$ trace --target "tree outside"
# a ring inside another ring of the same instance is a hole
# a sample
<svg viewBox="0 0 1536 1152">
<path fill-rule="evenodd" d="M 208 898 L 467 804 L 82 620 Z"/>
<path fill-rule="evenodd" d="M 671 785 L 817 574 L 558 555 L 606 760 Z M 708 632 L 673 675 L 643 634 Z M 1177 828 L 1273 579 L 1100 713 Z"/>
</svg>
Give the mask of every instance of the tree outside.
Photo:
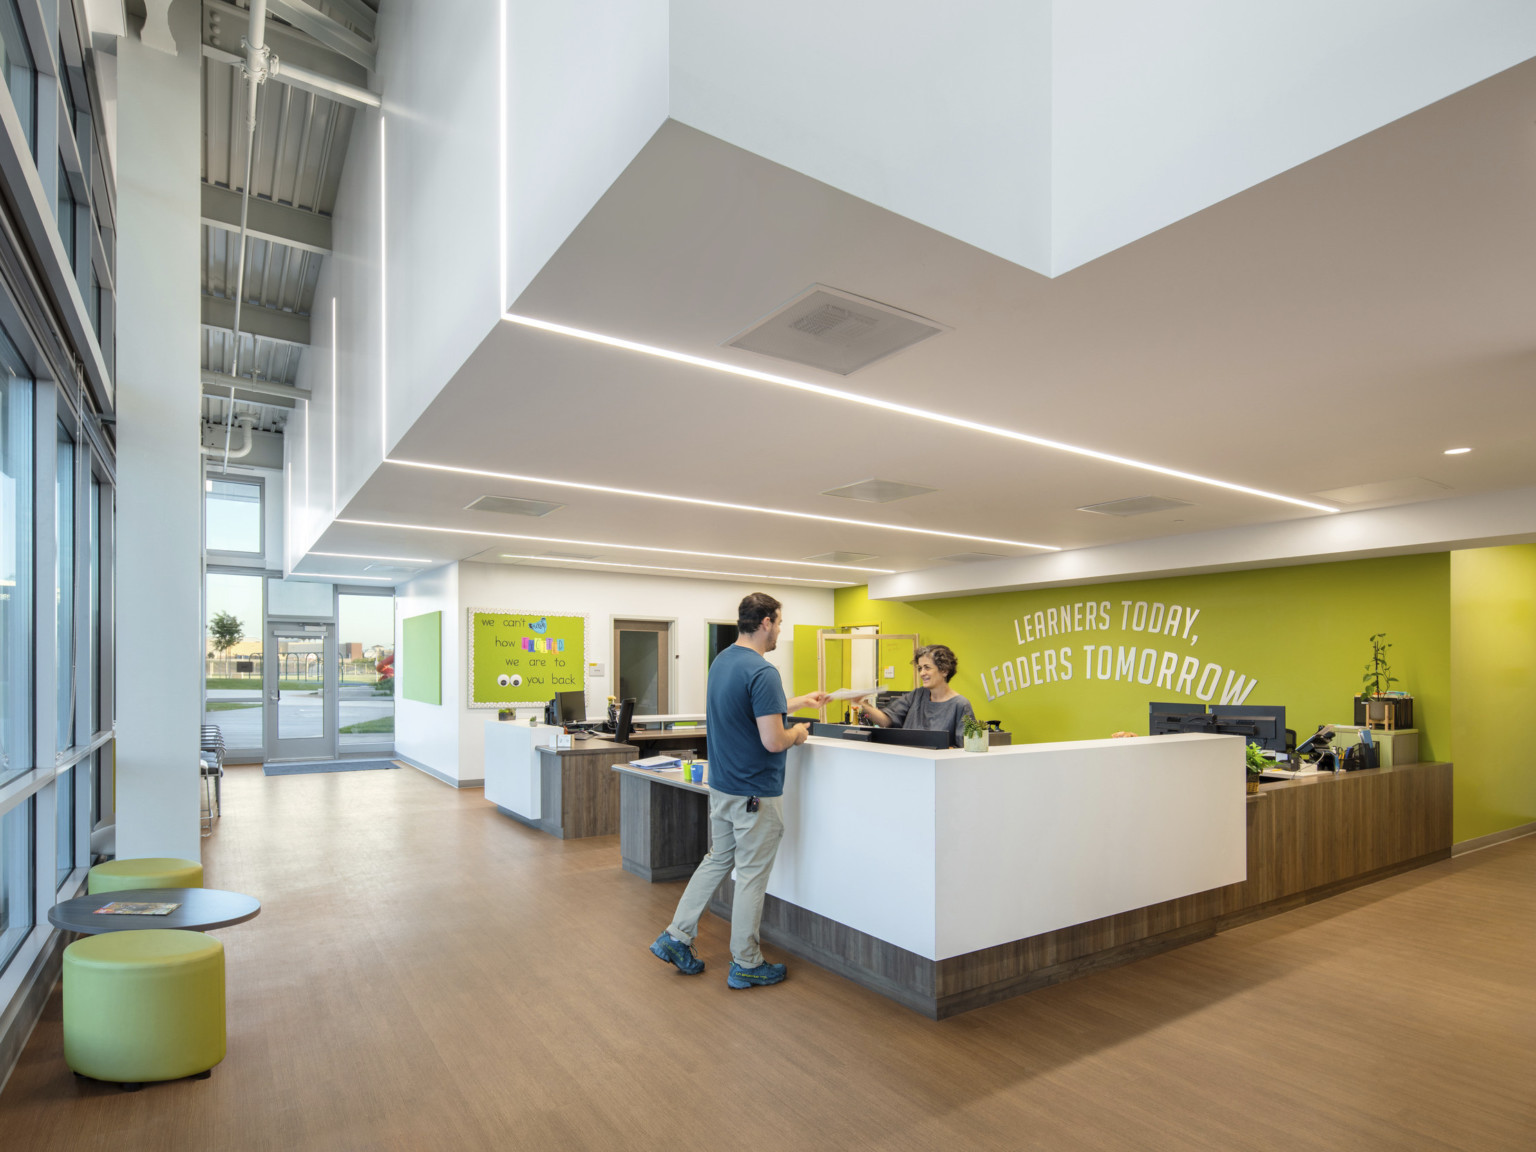
<svg viewBox="0 0 1536 1152">
<path fill-rule="evenodd" d="M 211 619 L 209 625 L 210 640 L 214 649 L 222 655 L 237 644 L 244 638 L 243 625 L 238 617 L 227 611 L 219 611 Z"/>
</svg>

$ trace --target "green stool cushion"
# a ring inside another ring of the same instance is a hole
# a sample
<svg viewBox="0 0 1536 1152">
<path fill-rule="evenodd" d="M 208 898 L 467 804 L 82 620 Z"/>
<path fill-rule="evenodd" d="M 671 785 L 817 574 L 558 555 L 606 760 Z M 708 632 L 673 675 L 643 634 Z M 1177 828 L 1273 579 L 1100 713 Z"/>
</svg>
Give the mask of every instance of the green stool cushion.
<svg viewBox="0 0 1536 1152">
<path fill-rule="evenodd" d="M 88 878 L 88 894 L 139 889 L 166 888 L 190 888 L 203 886 L 203 870 L 201 864 L 189 860 L 173 858 L 142 858 L 138 859 L 120 859 L 102 863 L 91 868 Z"/>
<path fill-rule="evenodd" d="M 64 949 L 62 975 L 64 1054 L 69 1068 L 85 1076 L 106 1081 L 133 1083 L 178 1079 L 213 1068 L 226 1054 L 224 951 L 221 942 L 206 934 L 180 930 L 152 929 L 104 933 L 79 939 Z"/>
</svg>

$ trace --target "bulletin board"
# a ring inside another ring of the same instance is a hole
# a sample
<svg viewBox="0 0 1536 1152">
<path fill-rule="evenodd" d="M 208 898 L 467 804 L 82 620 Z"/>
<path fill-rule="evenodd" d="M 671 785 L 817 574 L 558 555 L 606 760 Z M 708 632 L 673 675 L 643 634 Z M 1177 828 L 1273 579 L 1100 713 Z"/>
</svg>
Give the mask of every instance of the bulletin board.
<svg viewBox="0 0 1536 1152">
<path fill-rule="evenodd" d="M 441 705 L 441 610 L 407 618 L 403 622 L 402 694 L 404 698 L 434 705 Z"/>
<path fill-rule="evenodd" d="M 495 708 L 524 703 L 546 702 L 560 692 L 584 690 L 587 617 L 506 612 L 472 608 L 468 610 L 468 707 L 473 708 Z"/>
</svg>

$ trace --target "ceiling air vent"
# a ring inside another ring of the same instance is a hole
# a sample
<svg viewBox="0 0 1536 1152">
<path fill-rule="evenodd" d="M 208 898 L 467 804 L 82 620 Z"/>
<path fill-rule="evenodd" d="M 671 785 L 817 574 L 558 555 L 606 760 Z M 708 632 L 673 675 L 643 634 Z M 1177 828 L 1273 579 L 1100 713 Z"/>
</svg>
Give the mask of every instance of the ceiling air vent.
<svg viewBox="0 0 1536 1152">
<path fill-rule="evenodd" d="M 543 517 L 565 505 L 550 502 L 488 495 L 479 498 L 465 507 L 470 510 L 531 517 Z"/>
<path fill-rule="evenodd" d="M 805 561 L 811 562 L 837 564 L 857 564 L 874 559 L 876 555 L 841 551 L 833 551 L 826 553 L 804 557 Z"/>
<path fill-rule="evenodd" d="M 845 376 L 948 329 L 943 325 L 889 306 L 820 285 L 813 285 L 777 312 L 728 341 L 731 346 Z"/>
<path fill-rule="evenodd" d="M 1175 499 L 1152 496 L 1138 497 L 1082 506 L 1077 510 L 1098 514 L 1122 517 L 1131 517 L 1191 506 L 1190 502 Z"/>
<path fill-rule="evenodd" d="M 938 489 L 872 478 L 824 491 L 820 494 L 841 498 L 874 503 L 887 503 L 934 492 Z"/>
<path fill-rule="evenodd" d="M 957 563 L 971 563 L 994 560 L 1004 558 L 1002 555 L 979 552 L 963 552 L 935 558 L 941 561 Z"/>
</svg>

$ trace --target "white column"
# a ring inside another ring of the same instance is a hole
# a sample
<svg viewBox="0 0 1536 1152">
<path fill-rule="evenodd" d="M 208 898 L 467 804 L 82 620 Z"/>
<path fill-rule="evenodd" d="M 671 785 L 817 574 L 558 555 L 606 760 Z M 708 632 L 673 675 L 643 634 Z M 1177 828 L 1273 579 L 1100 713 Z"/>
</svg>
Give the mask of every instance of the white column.
<svg viewBox="0 0 1536 1152">
<path fill-rule="evenodd" d="M 202 629 L 201 614 L 200 337 L 200 61 L 198 5 L 182 0 L 169 12 L 178 54 L 151 49 L 132 33 L 119 41 L 118 69 L 117 474 L 117 849 L 119 857 L 200 857 L 198 744 L 201 719 Z"/>
</svg>

